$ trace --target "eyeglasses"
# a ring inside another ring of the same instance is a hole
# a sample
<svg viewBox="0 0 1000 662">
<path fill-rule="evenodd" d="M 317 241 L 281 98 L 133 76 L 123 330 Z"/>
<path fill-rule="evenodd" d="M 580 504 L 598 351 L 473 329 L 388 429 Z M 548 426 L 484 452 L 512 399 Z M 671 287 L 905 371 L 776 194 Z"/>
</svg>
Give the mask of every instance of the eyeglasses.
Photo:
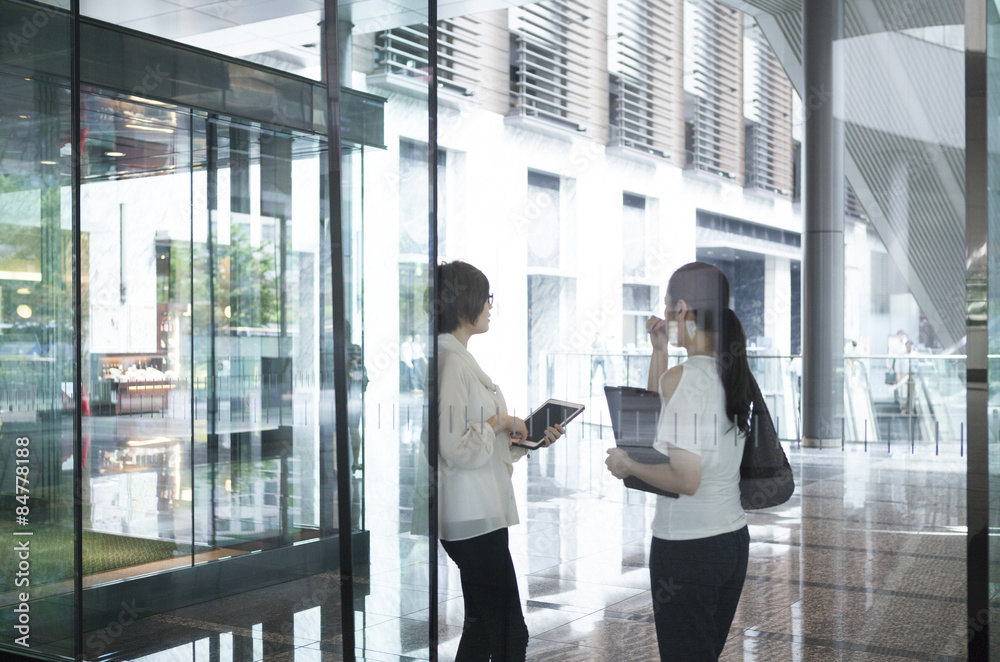
<svg viewBox="0 0 1000 662">
<path fill-rule="evenodd" d="M 488 302 L 491 306 L 493 304 L 494 298 L 494 296 L 491 292 L 488 296 Z"/>
</svg>

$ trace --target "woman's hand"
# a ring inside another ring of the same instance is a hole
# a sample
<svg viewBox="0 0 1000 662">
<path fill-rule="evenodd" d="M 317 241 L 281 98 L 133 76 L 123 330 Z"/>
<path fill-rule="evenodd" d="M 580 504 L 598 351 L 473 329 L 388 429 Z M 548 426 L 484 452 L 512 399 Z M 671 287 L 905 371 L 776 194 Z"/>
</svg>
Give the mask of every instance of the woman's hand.
<svg viewBox="0 0 1000 662">
<path fill-rule="evenodd" d="M 527 438 L 528 432 L 524 420 L 506 415 L 502 415 L 506 420 L 507 425 L 504 427 L 510 431 L 511 443 L 523 443 Z"/>
<path fill-rule="evenodd" d="M 564 429 L 562 425 L 557 424 L 547 428 L 544 436 L 544 440 L 540 443 L 541 447 L 548 447 L 564 434 Z"/>
<path fill-rule="evenodd" d="M 499 414 L 491 417 L 486 421 L 494 430 L 496 434 L 507 431 L 513 441 L 520 443 L 527 438 L 527 429 L 524 421 L 506 414 Z"/>
<path fill-rule="evenodd" d="M 617 448 L 612 448 L 607 450 L 607 457 L 605 463 L 609 471 L 618 479 L 623 479 L 633 474 L 631 466 L 633 462 L 626 452 Z"/>
<path fill-rule="evenodd" d="M 668 351 L 669 343 L 669 328 L 668 324 L 665 320 L 653 315 L 648 318 L 646 324 L 646 329 L 654 350 Z"/>
</svg>

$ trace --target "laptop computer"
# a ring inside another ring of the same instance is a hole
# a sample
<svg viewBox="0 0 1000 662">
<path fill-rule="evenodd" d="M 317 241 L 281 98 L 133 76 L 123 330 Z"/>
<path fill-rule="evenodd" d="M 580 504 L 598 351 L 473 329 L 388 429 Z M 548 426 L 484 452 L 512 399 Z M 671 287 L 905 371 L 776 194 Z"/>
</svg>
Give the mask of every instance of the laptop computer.
<svg viewBox="0 0 1000 662">
<path fill-rule="evenodd" d="M 607 399 L 613 431 L 617 447 L 623 450 L 635 461 L 646 464 L 658 464 L 669 463 L 669 457 L 652 447 L 656 437 L 658 419 L 661 407 L 661 399 L 657 392 L 634 387 L 622 386 L 605 386 L 605 394 Z M 678 494 L 659 489 L 633 476 L 629 476 L 623 481 L 627 487 L 678 499 Z"/>
</svg>

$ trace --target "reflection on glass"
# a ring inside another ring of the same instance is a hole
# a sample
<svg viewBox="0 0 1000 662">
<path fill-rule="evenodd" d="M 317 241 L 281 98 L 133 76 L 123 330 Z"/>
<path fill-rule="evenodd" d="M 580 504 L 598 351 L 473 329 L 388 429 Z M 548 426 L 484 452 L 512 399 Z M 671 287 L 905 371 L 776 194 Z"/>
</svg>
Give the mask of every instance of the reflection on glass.
<svg viewBox="0 0 1000 662">
<path fill-rule="evenodd" d="M 84 123 L 88 142 L 81 210 L 87 272 L 84 294 L 89 325 L 84 337 L 90 415 L 86 424 L 93 438 L 85 467 L 86 528 L 131 540 L 160 541 L 121 559 L 136 574 L 162 569 L 174 561 L 184 564 L 272 548 L 315 537 L 319 528 L 317 438 L 318 289 L 316 220 L 319 207 L 319 154 L 317 141 L 219 122 L 183 111 L 90 95 L 86 97 Z M 294 171 L 300 195 L 293 199 L 291 185 Z M 112 578 L 94 576 L 91 584 Z"/>
<path fill-rule="evenodd" d="M 69 152 L 70 118 L 68 89 L 27 76 L 14 77 L 0 74 L 0 122 L 6 127 L 0 157 L 0 295 L 0 527 L 4 549 L 0 561 L 0 645 L 26 644 L 41 652 L 71 654 L 66 639 L 72 632 L 72 579 L 74 575 L 73 499 L 74 421 L 73 356 L 74 331 L 72 201 Z M 94 536 L 85 540 L 98 548 L 110 541 Z"/>
</svg>

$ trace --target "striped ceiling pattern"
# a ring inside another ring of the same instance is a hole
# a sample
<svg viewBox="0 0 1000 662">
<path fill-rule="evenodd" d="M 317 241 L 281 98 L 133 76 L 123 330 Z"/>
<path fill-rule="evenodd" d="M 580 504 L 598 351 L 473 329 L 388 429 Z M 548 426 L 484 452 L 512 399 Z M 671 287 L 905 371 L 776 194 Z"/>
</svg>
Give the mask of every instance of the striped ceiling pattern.
<svg viewBox="0 0 1000 662">
<path fill-rule="evenodd" d="M 837 45 L 844 68 L 843 115 L 845 122 L 845 174 L 887 250 L 903 276 L 943 346 L 948 347 L 965 337 L 965 174 L 964 53 L 944 38 L 945 26 L 964 26 L 964 3 L 960 0 L 844 0 L 844 39 Z M 827 90 L 802 90 L 802 0 L 724 0 L 728 5 L 754 16 L 803 100 L 804 110 L 829 98 Z"/>
</svg>

